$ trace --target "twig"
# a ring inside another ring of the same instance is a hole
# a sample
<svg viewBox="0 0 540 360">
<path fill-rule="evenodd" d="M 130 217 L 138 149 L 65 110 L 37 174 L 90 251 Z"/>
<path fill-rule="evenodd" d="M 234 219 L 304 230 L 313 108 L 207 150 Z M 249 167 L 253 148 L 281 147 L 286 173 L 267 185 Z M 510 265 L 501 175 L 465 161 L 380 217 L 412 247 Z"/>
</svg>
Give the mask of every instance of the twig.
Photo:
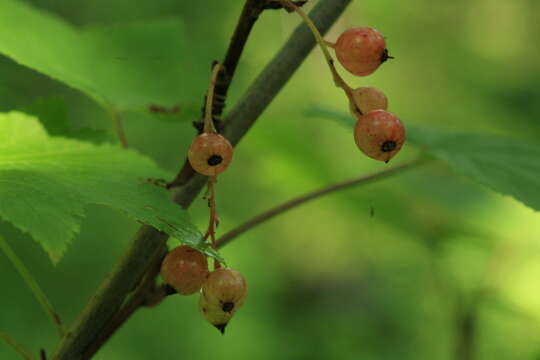
<svg viewBox="0 0 540 360">
<path fill-rule="evenodd" d="M 398 166 L 368 175 L 359 177 L 313 191 L 290 200 L 260 214 L 236 228 L 233 229 L 218 239 L 217 244 L 218 248 L 223 247 L 237 237 L 247 231 L 274 217 L 305 203 L 331 193 L 354 186 L 362 185 L 386 178 L 418 166 L 423 164 L 427 161 L 423 159 L 419 159 Z"/>
<path fill-rule="evenodd" d="M 48 298 L 28 269 L 12 249 L 4 238 L 0 236 L 0 249 L 1 249 L 20 275 L 44 311 L 49 317 L 58 331 L 61 338 L 65 333 L 65 329 L 58 314 L 55 312 L 53 307 Z"/>
<path fill-rule="evenodd" d="M 71 332 L 65 335 L 53 359 L 77 360 L 82 359 L 85 352 L 96 339 L 120 308 L 128 294 L 133 291 L 139 283 L 150 266 L 155 263 L 155 258 L 159 259 L 159 255 L 166 246 L 167 235 L 149 226 L 143 226 L 139 230 L 132 245 L 120 260 L 113 272 L 102 284 L 79 317 Z"/>
<path fill-rule="evenodd" d="M 149 226 L 142 226 L 130 247 L 115 269 L 111 276 L 104 281 L 74 326 L 71 335 L 64 337 L 53 359 L 58 360 L 82 360 L 82 355 L 95 340 L 97 336 L 120 308 L 126 297 L 141 280 L 149 266 L 159 260 L 156 255 L 166 244 L 167 235 Z M 275 96 L 281 89 L 314 47 L 315 42 L 308 28 L 301 24 L 270 63 L 265 68 L 247 91 L 245 95 L 226 118 L 224 134 L 235 145 L 246 133 Z M 192 169 L 184 166 L 181 174 L 177 178 L 182 187 L 173 192 L 173 199 L 184 208 L 188 207 L 206 183 L 206 177 L 194 174 Z M 309 15 L 321 31 L 325 32 L 349 4 L 351 0 L 321 0 Z M 224 63 L 229 72 L 231 67 Z"/>
<path fill-rule="evenodd" d="M 265 10 L 273 10 L 282 9 L 284 8 L 282 3 L 278 0 L 270 0 L 265 7 Z M 300 7 L 301 7 L 307 3 L 307 1 L 292 1 L 295 6 Z M 290 12 L 292 12 L 295 10 L 290 10 L 286 8 L 285 9 Z"/>
<path fill-rule="evenodd" d="M 34 358 L 31 353 L 20 344 L 15 341 L 11 336 L 6 333 L 2 331 L 0 331 L 0 339 L 2 340 L 16 352 L 23 358 L 27 360 L 34 360 Z"/>
<path fill-rule="evenodd" d="M 88 348 L 83 355 L 82 359 L 91 359 L 93 356 L 101 347 L 123 324 L 138 308 L 145 305 L 149 299 L 150 295 L 155 297 L 160 292 L 163 299 L 167 294 L 161 289 L 157 289 L 155 286 L 155 279 L 160 271 L 160 265 L 162 260 L 166 254 L 166 248 L 162 248 L 164 249 L 158 257 L 159 261 L 155 262 L 149 270 L 137 288 L 129 298 L 121 309 L 108 324 L 106 328 L 101 332 L 97 338 Z M 158 302 L 156 299 L 152 299 L 152 303 Z"/>
</svg>

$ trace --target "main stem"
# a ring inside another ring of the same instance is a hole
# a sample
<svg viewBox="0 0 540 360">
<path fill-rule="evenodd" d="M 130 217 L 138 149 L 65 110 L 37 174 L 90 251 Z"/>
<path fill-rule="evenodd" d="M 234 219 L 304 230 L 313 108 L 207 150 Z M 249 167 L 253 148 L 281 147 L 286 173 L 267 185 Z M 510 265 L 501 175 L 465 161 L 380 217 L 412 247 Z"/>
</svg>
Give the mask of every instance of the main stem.
<svg viewBox="0 0 540 360">
<path fill-rule="evenodd" d="M 158 251 L 166 246 L 167 235 L 149 226 L 142 226 L 130 247 L 110 276 L 105 280 L 80 316 L 71 333 L 63 338 L 53 359 L 58 360 L 83 360 L 83 354 L 118 311 L 128 295 L 141 281 L 147 270 L 154 263 L 160 260 Z M 224 134 L 232 144 L 237 144 L 301 64 L 314 46 L 315 42 L 307 26 L 301 24 L 272 60 L 261 73 L 246 92 L 244 96 L 226 118 Z M 173 198 L 182 207 L 187 208 L 205 185 L 206 177 L 195 173 L 185 166 L 177 178 L 180 187 L 173 192 Z M 309 15 L 314 23 L 322 32 L 326 32 L 350 2 L 350 0 L 321 0 Z M 248 22 L 253 22 L 253 8 L 246 10 L 247 5 L 264 7 L 265 1 L 247 1 L 243 13 L 249 18 Z M 246 35 L 233 37 L 246 40 Z M 230 71 L 230 67 L 224 62 L 224 66 Z M 233 48 L 244 48 L 235 44 Z M 231 57 L 240 58 L 240 54 Z M 242 24 L 237 29 L 246 27 Z"/>
</svg>

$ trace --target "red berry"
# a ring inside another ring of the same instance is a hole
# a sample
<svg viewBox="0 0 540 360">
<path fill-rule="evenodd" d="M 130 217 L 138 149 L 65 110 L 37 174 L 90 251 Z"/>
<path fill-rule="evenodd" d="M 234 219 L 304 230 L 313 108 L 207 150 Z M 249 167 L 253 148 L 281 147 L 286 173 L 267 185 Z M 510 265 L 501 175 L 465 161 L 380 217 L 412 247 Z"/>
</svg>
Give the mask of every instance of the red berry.
<svg viewBox="0 0 540 360">
<path fill-rule="evenodd" d="M 393 114 L 384 110 L 373 110 L 359 117 L 355 127 L 354 134 L 356 144 L 361 151 L 369 157 L 382 161 L 387 162 L 396 155 L 401 148 L 405 140 L 405 129 L 399 118 Z"/>
<path fill-rule="evenodd" d="M 234 314 L 243 304 L 247 295 L 247 285 L 245 280 L 238 271 L 227 268 L 219 268 L 209 274 L 203 285 L 200 301 L 200 309 L 206 319 L 223 333 L 226 326 Z"/>
<path fill-rule="evenodd" d="M 232 160 L 233 148 L 229 141 L 221 135 L 216 133 L 203 133 L 195 138 L 188 151 L 188 159 L 194 170 L 201 174 L 209 176 L 213 176 L 217 175 L 225 170 Z"/>
<path fill-rule="evenodd" d="M 350 109 L 351 113 L 355 116 L 362 115 L 357 112 L 357 108 L 364 114 L 370 111 L 379 109 L 386 110 L 388 107 L 388 102 L 387 98 L 383 92 L 373 87 L 360 87 L 353 90 L 353 96 L 355 104 L 350 103 Z"/>
<path fill-rule="evenodd" d="M 186 295 L 192 294 L 199 291 L 207 277 L 208 273 L 208 265 L 206 256 L 200 252 L 188 246 L 179 246 L 169 252 L 162 263 L 161 268 L 161 275 L 165 282 L 174 288 L 179 294 Z"/>
<path fill-rule="evenodd" d="M 334 46 L 337 58 L 344 68 L 353 74 L 359 76 L 365 76 L 372 73 L 385 61 L 389 58 L 384 38 L 377 30 L 367 27 L 356 27 L 347 30 L 340 35 Z"/>
</svg>

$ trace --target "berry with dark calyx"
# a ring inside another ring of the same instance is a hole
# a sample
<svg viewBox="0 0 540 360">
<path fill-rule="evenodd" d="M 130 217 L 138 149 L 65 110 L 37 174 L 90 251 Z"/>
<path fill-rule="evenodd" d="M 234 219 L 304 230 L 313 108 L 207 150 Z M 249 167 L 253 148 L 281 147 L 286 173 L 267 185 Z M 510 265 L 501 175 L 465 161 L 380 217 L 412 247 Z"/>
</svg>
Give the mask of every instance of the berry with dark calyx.
<svg viewBox="0 0 540 360">
<path fill-rule="evenodd" d="M 208 275 L 208 264 L 206 256 L 200 252 L 188 246 L 179 246 L 169 252 L 163 261 L 161 267 L 161 275 L 165 282 L 173 288 L 180 294 L 187 295 L 198 292 L 201 288 Z"/>
<path fill-rule="evenodd" d="M 354 130 L 354 136 L 356 144 L 361 151 L 369 157 L 381 161 L 387 162 L 398 153 L 405 141 L 405 129 L 400 119 L 393 114 L 384 110 L 372 110 L 359 117 Z"/>
<path fill-rule="evenodd" d="M 336 52 L 336 56 L 344 68 L 353 74 L 359 76 L 366 76 L 372 73 L 384 62 L 391 57 L 388 54 L 385 40 L 380 32 L 372 28 L 366 27 L 356 27 L 344 31 L 339 37 L 333 46 Z"/>
<path fill-rule="evenodd" d="M 352 93 L 355 103 L 355 104 L 350 103 L 350 111 L 354 116 L 358 116 L 366 113 L 370 111 L 379 109 L 386 110 L 388 107 L 388 102 L 387 98 L 383 92 L 374 87 L 369 87 L 360 87 L 353 90 Z M 357 109 L 361 111 L 361 113 L 358 113 Z"/>
<path fill-rule="evenodd" d="M 233 148 L 229 141 L 221 135 L 216 133 L 203 133 L 195 138 L 188 151 L 188 160 L 195 171 L 203 175 L 212 176 L 218 175 L 226 169 L 232 160 Z"/>
<path fill-rule="evenodd" d="M 227 268 L 219 268 L 209 274 L 203 285 L 200 300 L 200 308 L 202 313 L 206 320 L 216 327 L 223 333 L 228 323 L 235 313 L 244 303 L 247 293 L 247 285 L 245 280 L 241 274 L 235 270 Z"/>
</svg>

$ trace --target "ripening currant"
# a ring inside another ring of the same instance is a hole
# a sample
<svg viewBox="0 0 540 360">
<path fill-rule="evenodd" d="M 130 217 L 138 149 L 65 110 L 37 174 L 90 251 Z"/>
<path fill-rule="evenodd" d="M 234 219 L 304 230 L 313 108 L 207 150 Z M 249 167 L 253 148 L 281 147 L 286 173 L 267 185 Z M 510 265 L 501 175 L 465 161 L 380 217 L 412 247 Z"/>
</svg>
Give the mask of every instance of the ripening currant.
<svg viewBox="0 0 540 360">
<path fill-rule="evenodd" d="M 206 320 L 216 327 L 223 333 L 228 323 L 237 310 L 242 306 L 247 295 L 247 285 L 245 280 L 241 274 L 235 270 L 227 268 L 219 268 L 209 274 L 203 285 L 200 300 L 200 308 L 202 313 Z"/>
<path fill-rule="evenodd" d="M 382 63 L 391 58 L 388 54 L 385 40 L 379 31 L 375 29 L 367 27 L 354 27 L 343 32 L 339 37 L 333 46 L 335 50 L 337 58 L 344 68 L 353 74 L 359 76 L 366 76 L 374 72 Z"/>
<path fill-rule="evenodd" d="M 355 103 L 355 104 L 350 103 L 350 111 L 354 116 L 358 116 L 366 113 L 370 111 L 379 109 L 386 110 L 388 107 L 388 102 L 387 98 L 383 92 L 374 87 L 369 87 L 360 87 L 353 90 L 352 93 Z M 357 108 L 362 112 L 358 114 Z"/>
<path fill-rule="evenodd" d="M 208 275 L 208 266 L 207 257 L 200 252 L 188 246 L 179 246 L 169 252 L 163 261 L 161 267 L 161 275 L 165 282 L 176 290 L 179 294 L 186 295 L 192 294 L 198 292 L 201 288 Z"/>
<path fill-rule="evenodd" d="M 356 144 L 361 151 L 369 157 L 381 161 L 387 162 L 398 153 L 405 141 L 405 129 L 399 118 L 390 112 L 383 110 L 372 110 L 359 117 L 354 130 L 354 136 Z"/>
<path fill-rule="evenodd" d="M 214 133 L 203 133 L 195 138 L 188 151 L 188 160 L 195 171 L 203 175 L 212 176 L 218 175 L 226 169 L 232 160 L 233 150 L 232 146 L 228 140 L 220 134 Z"/>
</svg>

